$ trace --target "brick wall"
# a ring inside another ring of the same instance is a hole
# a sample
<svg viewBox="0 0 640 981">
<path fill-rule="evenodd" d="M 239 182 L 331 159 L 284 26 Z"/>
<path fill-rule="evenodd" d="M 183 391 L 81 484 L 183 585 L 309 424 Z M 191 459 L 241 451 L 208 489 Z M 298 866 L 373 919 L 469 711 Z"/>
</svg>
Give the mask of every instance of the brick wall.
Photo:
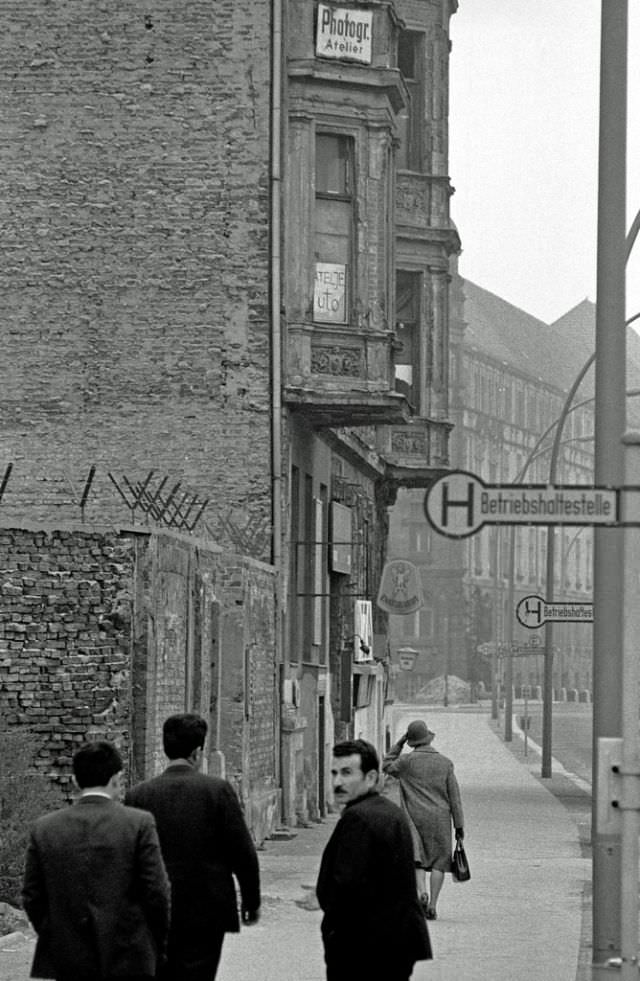
<svg viewBox="0 0 640 981">
<path fill-rule="evenodd" d="M 2 319 L 0 326 L 3 372 L 0 400 L 0 475 L 11 460 L 15 468 L 2 505 L 3 519 L 78 521 L 72 488 L 81 489 L 91 464 L 98 466 L 87 510 L 89 521 L 127 521 L 107 476 L 109 469 L 138 477 L 153 469 L 212 499 L 207 514 L 212 523 L 236 506 L 243 515 L 269 515 L 269 344 L 268 321 L 269 2 L 155 0 L 145 7 L 123 0 L 34 2 L 7 0 L 0 37 L 0 206 L 3 226 Z"/>
<path fill-rule="evenodd" d="M 128 749 L 129 689 L 129 658 L 127 633 L 120 628 L 127 618 L 132 585 L 133 555 L 131 543 L 113 533 L 76 535 L 70 532 L 0 529 L 0 727 L 26 727 L 33 733 L 40 750 L 34 766 L 52 778 L 65 794 L 70 790 L 70 762 L 73 751 L 88 737 L 114 739 L 126 754 Z"/>
<path fill-rule="evenodd" d="M 210 723 L 209 760 L 219 753 L 227 762 L 227 776 L 236 787 L 257 840 L 262 840 L 275 826 L 279 795 L 277 788 L 277 700 L 273 569 L 259 562 L 231 554 L 204 541 L 173 533 L 153 534 L 142 529 L 115 531 L 0 528 L 0 729 L 26 729 L 34 735 L 39 751 L 34 766 L 49 776 L 66 796 L 71 792 L 70 767 L 72 752 L 87 738 L 114 738 L 128 760 L 129 779 L 135 781 L 159 772 L 165 764 L 161 741 L 162 722 L 172 712 L 199 711 Z"/>
<path fill-rule="evenodd" d="M 254 560 L 237 556 L 173 533 L 139 537 L 136 563 L 141 590 L 134 615 L 135 631 L 142 642 L 136 645 L 132 662 L 137 682 L 134 688 L 134 719 L 136 734 L 136 778 L 159 772 L 165 764 L 161 743 L 162 721 L 170 714 L 187 710 L 199 711 L 209 721 L 209 769 L 217 768 L 216 754 L 224 759 L 225 774 L 239 794 L 256 838 L 262 840 L 274 827 L 279 797 L 277 786 L 277 745 L 278 693 L 276 663 L 273 568 Z"/>
</svg>

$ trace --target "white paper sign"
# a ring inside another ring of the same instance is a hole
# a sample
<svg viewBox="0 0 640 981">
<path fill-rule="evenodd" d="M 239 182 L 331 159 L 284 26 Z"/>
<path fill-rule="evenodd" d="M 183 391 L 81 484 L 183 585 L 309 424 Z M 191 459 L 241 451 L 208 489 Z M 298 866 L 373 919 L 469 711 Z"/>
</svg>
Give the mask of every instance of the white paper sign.
<svg viewBox="0 0 640 981">
<path fill-rule="evenodd" d="M 343 60 L 352 60 L 367 64 L 371 63 L 372 57 L 371 52 L 373 12 L 339 7 L 320 3 L 318 7 L 316 54 L 322 57 Z"/>
<path fill-rule="evenodd" d="M 314 288 L 314 321 L 332 323 L 346 323 L 346 266 L 342 264 L 327 263 L 317 262 L 315 268 L 316 273 Z"/>
</svg>

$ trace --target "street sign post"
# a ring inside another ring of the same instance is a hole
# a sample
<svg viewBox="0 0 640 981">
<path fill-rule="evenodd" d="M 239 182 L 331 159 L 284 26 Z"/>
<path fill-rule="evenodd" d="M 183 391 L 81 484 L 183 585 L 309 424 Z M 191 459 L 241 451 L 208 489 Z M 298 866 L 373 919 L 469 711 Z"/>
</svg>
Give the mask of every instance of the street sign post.
<svg viewBox="0 0 640 981">
<path fill-rule="evenodd" d="M 549 602 L 537 595 L 528 595 L 520 600 L 516 607 L 516 616 L 520 624 L 528 629 L 537 629 L 541 627 L 547 622 L 579 622 L 588 623 L 593 622 L 593 604 L 576 602 Z"/>
<path fill-rule="evenodd" d="M 619 489 L 580 485 L 508 484 L 488 484 L 476 475 L 466 471 L 456 470 L 441 476 L 426 491 L 424 504 L 425 514 L 430 525 L 441 534 L 453 538 L 462 538 L 473 534 L 485 525 L 548 525 L 553 524 L 595 526 L 616 525 L 619 521 Z"/>
</svg>

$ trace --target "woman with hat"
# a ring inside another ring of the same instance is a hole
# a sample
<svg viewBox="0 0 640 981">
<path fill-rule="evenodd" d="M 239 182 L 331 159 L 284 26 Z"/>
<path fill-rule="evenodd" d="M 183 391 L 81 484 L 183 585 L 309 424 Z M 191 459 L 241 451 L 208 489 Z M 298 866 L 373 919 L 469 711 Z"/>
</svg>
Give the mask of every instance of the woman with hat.
<svg viewBox="0 0 640 981">
<path fill-rule="evenodd" d="M 440 753 L 431 746 L 434 734 L 421 719 L 410 723 L 405 734 L 390 749 L 383 762 L 383 771 L 399 780 L 401 804 L 409 820 L 414 840 L 417 889 L 426 918 L 434 921 L 437 917 L 437 902 L 443 885 L 445 872 L 451 871 L 452 837 L 452 823 L 457 838 L 464 838 L 464 822 L 460 791 L 451 760 Z M 426 871 L 430 871 L 430 897 L 426 890 Z M 402 754 L 405 743 L 412 749 L 411 753 Z"/>
</svg>

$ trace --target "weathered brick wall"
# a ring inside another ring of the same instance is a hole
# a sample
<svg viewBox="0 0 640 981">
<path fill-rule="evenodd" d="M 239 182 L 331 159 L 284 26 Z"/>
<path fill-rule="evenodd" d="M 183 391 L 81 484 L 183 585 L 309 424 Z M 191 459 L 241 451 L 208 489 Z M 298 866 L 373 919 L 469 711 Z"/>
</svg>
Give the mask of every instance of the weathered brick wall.
<svg viewBox="0 0 640 981">
<path fill-rule="evenodd" d="M 115 739 L 128 762 L 130 781 L 158 773 L 165 765 L 161 741 L 162 722 L 172 712 L 199 711 L 210 724 L 209 750 L 217 749 L 228 761 L 227 776 L 237 788 L 256 838 L 261 840 L 274 828 L 279 796 L 277 788 L 277 685 L 274 616 L 274 572 L 270 566 L 226 552 L 201 540 L 173 533 L 152 534 L 145 531 L 39 530 L 0 527 L 0 728 L 14 730 L 23 727 L 33 734 L 39 750 L 35 764 L 69 795 L 72 752 L 87 738 Z"/>
<path fill-rule="evenodd" d="M 207 719 L 210 729 L 208 748 L 211 767 L 215 750 L 224 757 L 227 778 L 236 787 L 257 840 L 262 840 L 274 827 L 279 797 L 277 786 L 277 753 L 278 685 L 277 681 L 274 602 L 275 575 L 272 568 L 254 560 L 225 552 L 207 543 L 172 533 L 140 537 L 137 548 L 137 581 L 142 584 L 134 617 L 134 633 L 139 639 L 134 648 L 134 727 L 136 734 L 135 778 L 157 774 L 166 764 L 160 741 L 163 719 L 176 712 L 198 711 Z"/>
<path fill-rule="evenodd" d="M 70 764 L 73 751 L 88 737 L 114 739 L 127 756 L 128 747 L 128 722 L 130 710 L 128 633 L 120 628 L 128 622 L 133 570 L 132 541 L 119 538 L 116 533 L 78 535 L 70 532 L 0 529 L 0 727 L 27 727 L 40 747 L 34 766 L 52 778 L 66 794 L 70 789 Z"/>
<path fill-rule="evenodd" d="M 124 0 L 34 2 L 9 0 L 3 4 L 0 38 L 0 211 L 3 230 L 3 260 L 0 275 L 4 311 L 0 324 L 3 373 L 0 397 L 0 476 L 10 460 L 15 466 L 0 512 L 4 519 L 78 521 L 71 485 L 80 490 L 92 463 L 98 466 L 86 513 L 90 521 L 128 520 L 106 475 L 111 470 L 139 477 L 152 468 L 212 499 L 207 514 L 214 527 L 219 513 L 238 507 L 242 515 L 269 515 L 268 166 L 269 162 L 269 0 L 238 4 L 233 0 L 156 0 L 146 7 Z"/>
</svg>

